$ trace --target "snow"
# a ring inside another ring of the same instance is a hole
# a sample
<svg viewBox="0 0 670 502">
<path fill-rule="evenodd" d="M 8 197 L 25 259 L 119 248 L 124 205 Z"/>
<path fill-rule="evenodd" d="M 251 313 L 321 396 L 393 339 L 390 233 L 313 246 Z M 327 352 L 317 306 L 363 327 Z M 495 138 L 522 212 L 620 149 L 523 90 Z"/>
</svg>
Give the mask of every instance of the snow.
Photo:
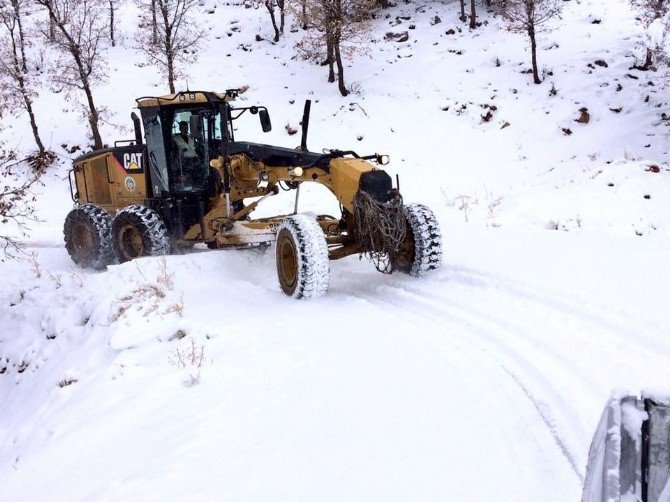
<svg viewBox="0 0 670 502">
<path fill-rule="evenodd" d="M 629 402 L 621 404 L 621 413 L 622 417 L 621 421 L 621 425 L 631 438 L 635 441 L 636 447 L 639 450 L 641 446 L 641 435 L 642 425 L 644 421 L 649 419 L 648 414 L 644 411 L 639 409 L 632 403 Z"/>
<path fill-rule="evenodd" d="M 499 21 L 483 13 L 489 24 L 471 33 L 458 22 L 455 3 L 401 4 L 376 21 L 366 52 L 346 69 L 346 80 L 358 91 L 342 99 L 321 66 L 292 58 L 300 33 L 288 33 L 277 45 L 253 40 L 257 33 L 269 38 L 271 28 L 266 11 L 213 2 L 215 14 L 202 14 L 210 44 L 188 76 L 191 89 L 222 89 L 249 84 L 241 103 L 268 105 L 275 129 L 263 136 L 256 120 L 240 121 L 238 138 L 292 147 L 300 140 L 286 135 L 285 122 L 297 127 L 304 98 L 314 99 L 308 144 L 312 150 L 334 147 L 389 154 L 405 200 L 429 205 L 440 222 L 444 240 L 443 267 L 425 278 L 378 274 L 369 262 L 352 257 L 332 263 L 328 294 L 306 302 L 287 298 L 277 285 L 273 251 L 204 250 L 162 258 L 144 258 L 96 272 L 77 270 L 63 248 L 62 223 L 72 204 L 68 194 L 68 156 L 59 145 L 85 144 L 85 127 L 71 103 L 44 87 L 38 100 L 40 130 L 63 162 L 43 177 L 36 204 L 41 219 L 26 243 L 33 259 L 1 262 L 0 319 L 0 471 L 4 500 L 372 500 L 577 500 L 581 494 L 592 435 L 612 389 L 654 389 L 654 395 L 667 396 L 669 244 L 668 131 L 659 114 L 667 109 L 664 73 L 630 71 L 635 56 L 643 58 L 644 33 L 624 0 L 566 2 L 562 19 L 540 38 L 540 66 L 553 73 L 540 87 L 531 84 L 525 38 L 499 31 Z M 124 7 L 117 16 L 125 44 L 110 50 L 110 83 L 96 87 L 96 99 L 111 111 L 102 134 L 108 140 L 132 136 L 129 117 L 136 96 L 166 93 L 157 74 L 132 50 L 133 7 Z M 304 187 L 299 198 L 301 212 L 337 213 L 337 203 L 323 187 Z M 2 139 L 30 150 L 28 121 L 16 119 Z M 262 215 L 291 211 L 294 199 L 277 197 L 258 209 Z M 406 44 L 382 41 L 387 30 L 404 31 L 410 23 L 417 25 Z M 592 117 L 588 125 L 573 122 L 585 106 Z M 491 121 L 482 122 L 483 105 L 496 105 Z M 391 28 L 387 23 L 406 13 L 413 19 Z M 192 365 L 187 357 L 193 347 L 204 352 Z M 437 13 L 443 23 L 429 24 Z"/>
</svg>

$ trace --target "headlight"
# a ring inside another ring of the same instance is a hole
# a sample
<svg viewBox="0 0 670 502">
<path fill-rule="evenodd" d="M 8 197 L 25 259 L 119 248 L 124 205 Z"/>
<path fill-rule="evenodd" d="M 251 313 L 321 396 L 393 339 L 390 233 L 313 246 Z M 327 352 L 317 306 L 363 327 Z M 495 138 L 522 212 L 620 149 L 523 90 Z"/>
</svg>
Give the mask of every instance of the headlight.
<svg viewBox="0 0 670 502">
<path fill-rule="evenodd" d="M 390 159 L 389 155 L 377 155 L 377 162 L 381 165 L 385 165 L 389 164 L 390 160 Z"/>
</svg>

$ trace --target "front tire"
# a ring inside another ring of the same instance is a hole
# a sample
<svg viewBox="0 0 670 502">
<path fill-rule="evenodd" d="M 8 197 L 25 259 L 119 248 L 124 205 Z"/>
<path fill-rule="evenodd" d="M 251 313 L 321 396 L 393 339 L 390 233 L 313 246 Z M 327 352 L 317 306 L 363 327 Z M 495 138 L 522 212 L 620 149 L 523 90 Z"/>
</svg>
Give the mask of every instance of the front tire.
<svg viewBox="0 0 670 502">
<path fill-rule="evenodd" d="M 297 299 L 318 297 L 324 295 L 327 291 L 329 283 L 329 261 L 327 243 L 322 230 L 316 220 L 306 215 L 294 215 L 284 219 L 278 231 L 276 245 L 276 262 L 278 278 L 282 291 L 289 296 Z"/>
<path fill-rule="evenodd" d="M 103 269 L 112 262 L 113 256 L 111 242 L 111 217 L 105 210 L 93 204 L 84 204 L 75 208 L 67 215 L 64 225 L 64 234 L 65 246 L 74 263 L 83 268 Z"/>
<path fill-rule="evenodd" d="M 140 205 L 132 205 L 126 207 L 117 214 L 112 223 L 112 246 L 117 260 L 121 263 L 143 256 L 152 256 L 170 254 L 170 242 L 166 225 L 157 213 L 148 207 Z"/>
<path fill-rule="evenodd" d="M 419 204 L 410 204 L 404 207 L 408 226 L 407 235 L 400 249 L 394 258 L 394 269 L 412 276 L 419 277 L 440 266 L 442 257 L 442 237 L 438 222 L 433 212 L 426 206 Z"/>
</svg>

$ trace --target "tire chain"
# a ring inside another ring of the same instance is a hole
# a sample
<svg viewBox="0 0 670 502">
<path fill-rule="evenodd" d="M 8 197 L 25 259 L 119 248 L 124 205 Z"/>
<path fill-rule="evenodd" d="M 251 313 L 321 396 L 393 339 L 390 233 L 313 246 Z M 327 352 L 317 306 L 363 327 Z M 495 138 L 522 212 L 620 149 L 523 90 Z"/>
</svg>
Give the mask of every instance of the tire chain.
<svg viewBox="0 0 670 502">
<path fill-rule="evenodd" d="M 111 225 L 112 221 L 108 212 L 98 206 L 91 204 L 84 204 L 78 206 L 70 212 L 66 218 L 64 229 L 64 239 L 67 251 L 74 260 L 73 251 L 69 245 L 68 238 L 72 229 L 70 228 L 76 223 L 85 223 L 90 222 L 97 234 L 99 247 L 96 257 L 88 264 L 76 263 L 85 268 L 89 267 L 98 270 L 103 269 L 108 265 L 113 262 L 114 258 L 111 240 Z"/>
<path fill-rule="evenodd" d="M 426 206 L 419 204 L 411 204 L 404 207 L 409 224 L 414 236 L 415 246 L 415 254 L 409 274 L 415 276 L 420 276 L 439 267 L 442 259 L 442 237 L 438 222 L 432 211 Z"/>
</svg>

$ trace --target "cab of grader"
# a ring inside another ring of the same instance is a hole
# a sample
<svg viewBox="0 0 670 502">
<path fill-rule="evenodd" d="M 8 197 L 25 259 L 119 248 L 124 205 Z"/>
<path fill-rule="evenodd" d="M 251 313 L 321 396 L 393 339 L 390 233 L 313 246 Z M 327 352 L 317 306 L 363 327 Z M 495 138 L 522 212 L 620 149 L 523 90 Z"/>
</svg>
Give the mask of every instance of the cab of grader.
<svg viewBox="0 0 670 502">
<path fill-rule="evenodd" d="M 161 255 L 202 243 L 211 248 L 245 247 L 276 242 L 276 261 L 279 283 L 285 294 L 298 298 L 316 297 L 327 292 L 329 277 L 329 261 L 353 254 L 366 254 L 381 272 L 399 271 L 417 276 L 438 267 L 441 260 L 441 236 L 437 220 L 429 208 L 417 204 L 405 205 L 390 176 L 378 166 L 388 163 L 388 156 L 374 154 L 362 157 L 352 151 L 326 150 L 322 153 L 307 151 L 306 140 L 309 121 L 310 101 L 305 102 L 301 147 L 293 149 L 235 140 L 233 122 L 247 112 L 259 116 L 263 132 L 271 130 L 270 116 L 264 106 L 233 107 L 238 89 L 223 92 L 187 91 L 160 97 L 144 97 L 136 99 L 140 115 L 132 114 L 136 138 L 115 142 L 114 147 L 94 151 L 75 158 L 70 175 L 70 189 L 75 206 L 65 219 L 64 234 L 66 249 L 75 263 L 84 268 L 102 269 L 115 261 L 120 263 L 143 256 Z M 324 215 L 315 217 L 297 213 L 300 185 L 307 182 L 323 184 L 336 196 L 341 209 L 340 218 Z M 250 215 L 265 198 L 278 194 L 281 188 L 295 191 L 295 213 L 251 220 Z"/>
</svg>

